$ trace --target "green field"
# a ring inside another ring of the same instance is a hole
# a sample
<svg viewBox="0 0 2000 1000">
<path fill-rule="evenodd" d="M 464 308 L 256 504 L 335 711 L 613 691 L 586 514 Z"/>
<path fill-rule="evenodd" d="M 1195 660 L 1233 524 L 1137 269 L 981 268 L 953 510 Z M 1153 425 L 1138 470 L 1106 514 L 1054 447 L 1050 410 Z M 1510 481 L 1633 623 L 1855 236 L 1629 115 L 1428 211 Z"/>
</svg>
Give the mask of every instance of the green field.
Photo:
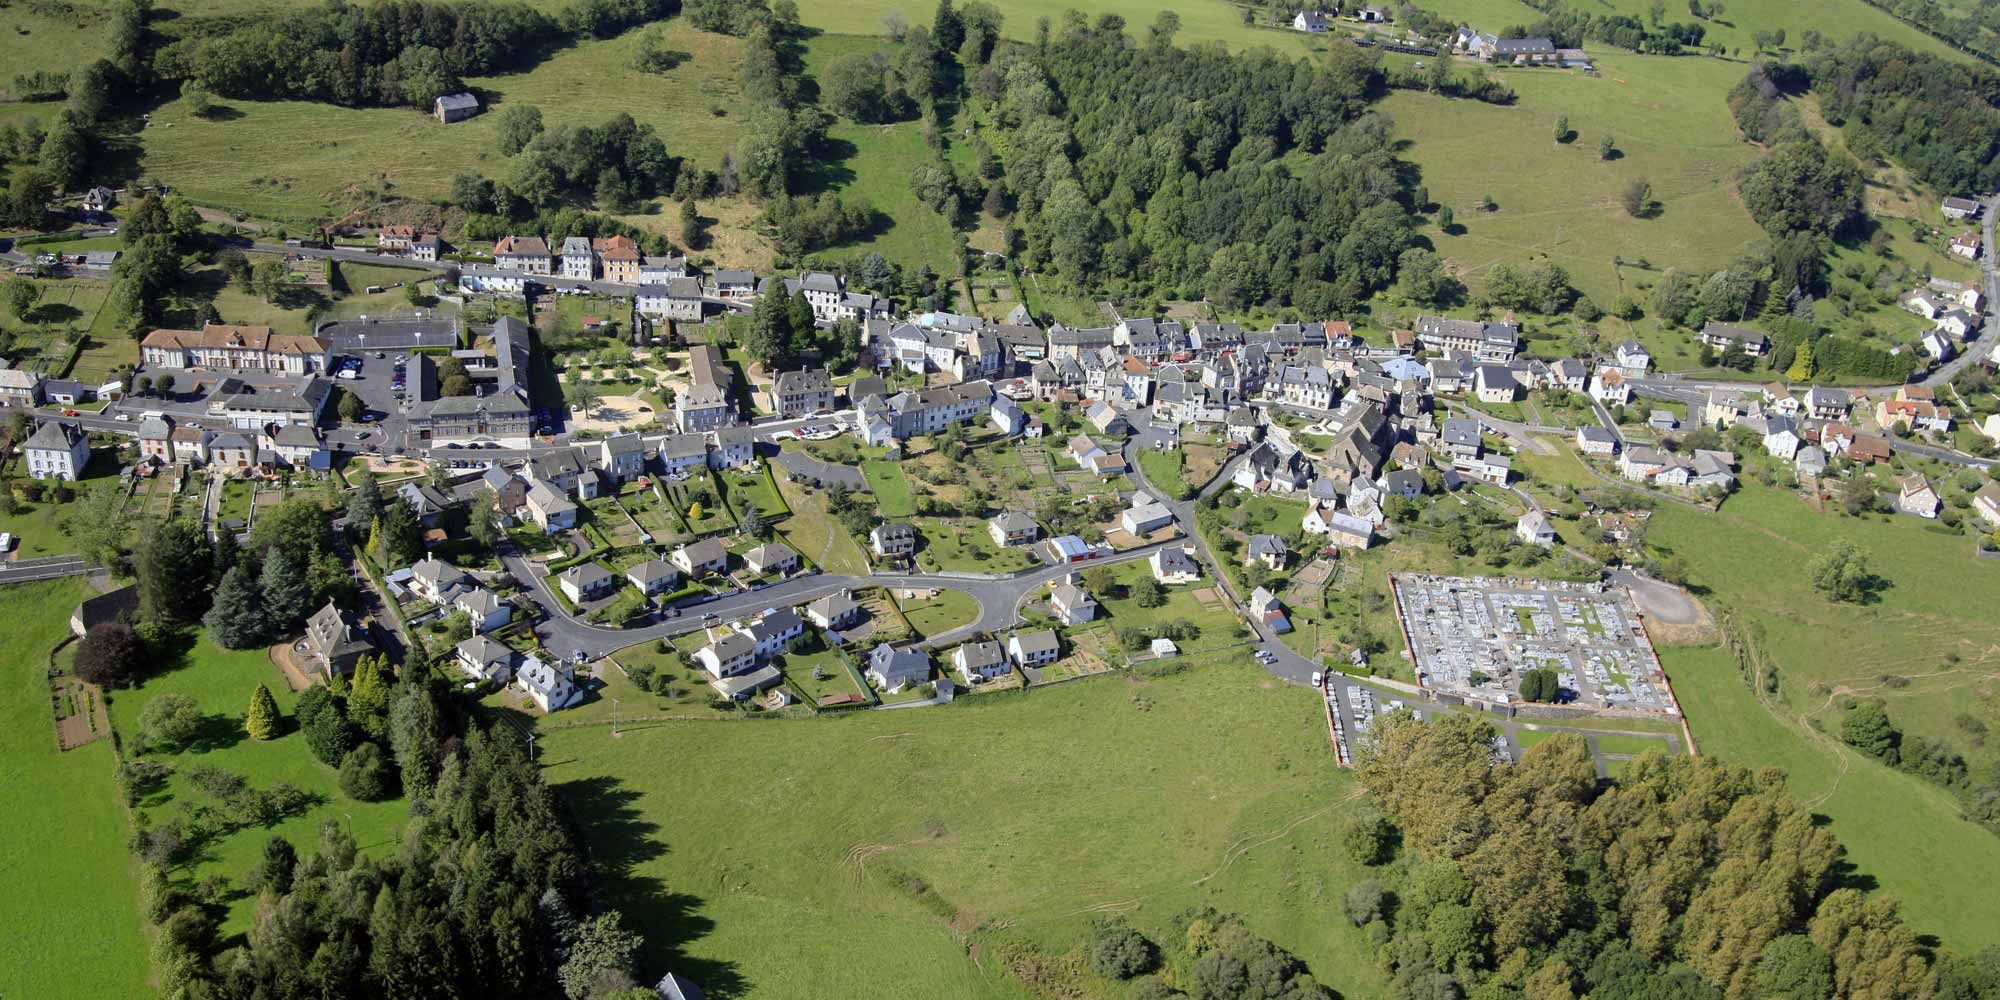
<svg viewBox="0 0 2000 1000">
<path fill-rule="evenodd" d="M 1502 79 L 1520 95 L 1518 105 L 1503 107 L 1399 91 L 1382 104 L 1412 144 L 1404 155 L 1419 166 L 1433 203 L 1453 207 L 1458 235 L 1443 235 L 1433 227 L 1427 233 L 1475 289 L 1495 263 L 1522 264 L 1546 258 L 1566 267 L 1575 286 L 1607 308 L 1622 292 L 1644 299 L 1634 286 L 1658 276 L 1614 266 L 1613 258 L 1649 260 L 1655 268 L 1715 268 L 1726 264 L 1746 245 L 1765 237 L 1734 196 L 1734 176 L 1758 151 L 1738 138 L 1723 95 L 1743 77 L 1742 65 L 1709 59 L 1618 55 L 1604 57 L 1597 79 L 1568 71 L 1508 72 Z M 1655 218 L 1633 219 L 1621 207 L 1620 195 L 1633 178 L 1647 178 L 1662 209 Z M 1566 116 L 1576 139 L 1559 147 L 1552 138 L 1556 117 Z M 1598 140 L 1612 134 L 1622 157 L 1608 161 L 1598 159 Z M 1489 195 L 1498 210 L 1486 214 L 1478 206 Z"/>
<path fill-rule="evenodd" d="M 262 790 L 285 781 L 317 797 L 314 806 L 267 829 L 252 826 L 231 832 L 205 844 L 196 863 L 174 873 L 176 880 L 191 883 L 211 875 L 223 875 L 239 887 L 271 835 L 285 836 L 305 854 L 317 840 L 319 824 L 331 818 L 346 825 L 364 852 L 392 851 L 399 842 L 399 829 L 407 817 L 407 805 L 399 800 L 371 803 L 351 801 L 338 790 L 334 769 L 319 763 L 310 753 L 293 715 L 295 698 L 262 648 L 235 652 L 221 650 L 203 635 L 183 657 L 165 664 L 138 689 L 117 695 L 111 702 L 112 724 L 129 744 L 145 705 L 162 694 L 175 693 L 194 698 L 208 717 L 214 733 L 202 746 L 176 754 L 153 753 L 146 758 L 171 764 L 179 773 L 169 782 L 167 799 L 148 806 L 158 816 L 167 815 L 178 799 L 201 800 L 185 783 L 184 771 L 202 762 L 242 776 L 252 788 Z M 284 736 L 266 743 L 243 737 L 240 724 L 255 688 L 262 682 L 271 689 L 287 723 Z M 224 937 L 247 932 L 255 915 L 255 896 L 240 894 L 230 901 L 220 932 Z"/>
<path fill-rule="evenodd" d="M 156 109 L 143 137 L 146 152 L 140 168 L 198 199 L 220 202 L 261 217 L 307 220 L 360 201 L 365 193 L 429 200 L 445 198 L 457 173 L 479 173 L 505 178 L 509 166 L 495 147 L 497 110 L 512 101 L 539 106 L 547 126 L 598 125 L 620 111 L 656 128 L 671 152 L 713 169 L 734 140 L 740 108 L 739 39 L 696 31 L 677 20 L 666 25 L 668 45 L 693 57 L 666 74 L 645 74 L 630 67 L 641 34 L 635 31 L 607 41 L 585 41 L 566 48 L 526 73 L 466 81 L 495 99 L 485 115 L 447 126 L 414 109 L 352 109 L 306 102 L 223 101 L 235 113 L 206 121 L 195 117 L 177 100 Z"/>
<path fill-rule="evenodd" d="M 1339 896 L 1362 875 L 1337 847 L 1338 822 L 1358 804 L 1355 784 L 1332 763 L 1323 718 L 1311 698 L 1248 666 L 1217 666 L 1162 680 L 1103 680 L 1063 686 L 1029 696 L 995 694 L 937 708 L 764 724 L 631 728 L 615 743 L 599 729 L 556 730 L 542 737 L 548 778 L 579 816 L 593 854 L 607 867 L 610 902 L 649 932 L 643 967 L 670 967 L 742 996 L 1033 997 L 1006 974 L 1005 945 L 1022 945 L 1054 957 L 1080 943 L 1093 916 L 1119 914 L 1154 935 L 1180 910 L 1201 904 L 1243 913 L 1252 929 L 1302 956 L 1322 979 L 1350 996 L 1378 996 L 1384 987 L 1365 938 L 1339 915 Z M 697 738 L 707 759 L 782 761 L 779 780 L 743 782 L 717 798 L 712 771 L 700 766 L 661 766 Z M 1187 753 L 1189 746 L 1228 747 L 1228 753 Z"/>
<path fill-rule="evenodd" d="M 1213 0 L 1196 3 L 1174 3 L 1161 0 L 998 0 L 993 4 L 1004 15 L 1003 36 L 1019 41 L 1033 42 L 1038 18 L 1048 18 L 1054 31 L 1060 31 L 1065 13 L 1080 9 L 1094 20 L 1101 14 L 1115 14 L 1125 19 L 1127 32 L 1140 40 L 1161 10 L 1172 9 L 1181 17 L 1182 26 L 1176 42 L 1183 45 L 1218 40 L 1236 50 L 1266 45 L 1286 55 L 1301 55 L 1327 43 L 1325 39 L 1274 27 L 1244 25 L 1237 5 Z M 845 0 L 841 3 L 800 4 L 801 21 L 807 26 L 831 33 L 877 35 L 885 33 L 883 18 L 892 11 L 902 14 L 908 24 L 931 25 L 934 4 L 901 0 Z"/>
<path fill-rule="evenodd" d="M 77 603 L 91 592 L 79 579 L 9 586 L 5 593 L 8 625 L 0 628 L 0 659 L 8 666 L 0 690 L 0 809 L 8 818 L 0 827 L 0 869 L 9 889 L 0 896 L 0 924 L 10 931 L 0 949 L 0 979 L 10 995 L 61 997 L 135 997 L 147 994 L 147 947 L 137 903 L 137 869 L 126 850 L 127 821 L 113 775 L 117 763 L 109 740 L 101 740 L 67 752 L 57 751 L 45 670 L 47 652 L 68 633 L 68 620 Z"/>
</svg>

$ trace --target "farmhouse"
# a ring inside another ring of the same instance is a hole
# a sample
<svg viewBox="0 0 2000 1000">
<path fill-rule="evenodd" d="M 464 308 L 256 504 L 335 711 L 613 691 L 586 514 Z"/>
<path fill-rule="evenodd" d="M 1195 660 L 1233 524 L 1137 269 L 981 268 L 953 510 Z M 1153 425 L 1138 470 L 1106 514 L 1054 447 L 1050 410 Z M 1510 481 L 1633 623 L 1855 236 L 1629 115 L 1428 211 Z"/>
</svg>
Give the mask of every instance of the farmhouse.
<svg viewBox="0 0 2000 1000">
<path fill-rule="evenodd" d="M 1977 200 L 1955 196 L 1949 196 L 1943 199 L 1941 206 L 1942 213 L 1946 218 L 1954 220 L 1975 219 L 1983 213 L 1983 204 Z"/>
</svg>

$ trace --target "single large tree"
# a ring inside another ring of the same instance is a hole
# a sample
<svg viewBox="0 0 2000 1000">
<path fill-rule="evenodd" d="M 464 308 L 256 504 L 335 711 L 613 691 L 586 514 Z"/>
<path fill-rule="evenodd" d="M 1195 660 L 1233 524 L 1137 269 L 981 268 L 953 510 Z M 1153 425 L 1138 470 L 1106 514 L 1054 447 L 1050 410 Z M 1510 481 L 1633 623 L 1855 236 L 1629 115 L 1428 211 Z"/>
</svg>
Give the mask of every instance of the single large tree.
<svg viewBox="0 0 2000 1000">
<path fill-rule="evenodd" d="M 1834 602 L 1857 603 L 1866 598 L 1873 580 L 1864 555 L 1852 542 L 1843 539 L 1836 541 L 1809 565 L 1808 576 L 1814 588 Z"/>
<path fill-rule="evenodd" d="M 269 634 L 268 614 L 258 585 L 242 563 L 228 571 L 215 591 L 214 602 L 203 619 L 203 624 L 216 643 L 226 649 L 236 650 L 252 648 L 263 643 Z"/>
<path fill-rule="evenodd" d="M 73 662 L 74 673 L 82 680 L 105 687 L 121 687 L 137 679 L 146 661 L 147 651 L 144 642 L 132 627 L 120 621 L 93 625 L 79 643 Z"/>
<path fill-rule="evenodd" d="M 379 484 L 373 472 L 363 471 L 355 491 L 348 497 L 347 520 L 351 530 L 358 533 L 369 529 L 384 512 L 385 500 Z"/>
<path fill-rule="evenodd" d="M 170 629 L 189 625 L 199 620 L 209 605 L 210 589 L 205 586 L 190 583 L 209 579 L 212 554 L 210 546 L 197 526 L 188 519 L 173 519 L 151 532 L 142 547 L 138 561 L 138 584 L 140 588 L 142 621 L 154 627 Z"/>
<path fill-rule="evenodd" d="M 268 615 L 268 624 L 272 634 L 281 634 L 288 631 L 312 610 L 312 592 L 307 582 L 305 568 L 299 565 L 284 548 L 274 546 L 265 560 L 259 578 L 259 587 Z"/>
</svg>

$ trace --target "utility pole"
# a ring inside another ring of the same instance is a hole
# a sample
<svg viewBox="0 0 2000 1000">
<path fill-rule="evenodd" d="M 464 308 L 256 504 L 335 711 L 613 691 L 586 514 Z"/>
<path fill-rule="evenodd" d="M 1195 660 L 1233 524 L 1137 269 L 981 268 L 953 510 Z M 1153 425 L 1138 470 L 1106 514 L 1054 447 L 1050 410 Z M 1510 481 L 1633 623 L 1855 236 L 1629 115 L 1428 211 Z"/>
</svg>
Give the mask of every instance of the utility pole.
<svg viewBox="0 0 2000 1000">
<path fill-rule="evenodd" d="M 620 736 L 617 724 L 616 714 L 619 703 L 618 698 L 612 698 L 611 737 L 616 738 Z"/>
</svg>

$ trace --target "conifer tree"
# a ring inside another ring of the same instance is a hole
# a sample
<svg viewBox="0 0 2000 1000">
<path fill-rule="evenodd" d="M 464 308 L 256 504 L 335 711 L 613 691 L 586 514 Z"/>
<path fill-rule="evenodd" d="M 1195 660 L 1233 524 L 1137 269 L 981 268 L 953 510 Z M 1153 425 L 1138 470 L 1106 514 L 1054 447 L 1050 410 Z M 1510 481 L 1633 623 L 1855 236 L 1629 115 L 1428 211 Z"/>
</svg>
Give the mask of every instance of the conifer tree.
<svg viewBox="0 0 2000 1000">
<path fill-rule="evenodd" d="M 246 717 L 245 728 L 247 735 L 253 740 L 268 741 L 280 735 L 282 716 L 273 696 L 267 686 L 259 684 L 252 697 Z"/>
</svg>

